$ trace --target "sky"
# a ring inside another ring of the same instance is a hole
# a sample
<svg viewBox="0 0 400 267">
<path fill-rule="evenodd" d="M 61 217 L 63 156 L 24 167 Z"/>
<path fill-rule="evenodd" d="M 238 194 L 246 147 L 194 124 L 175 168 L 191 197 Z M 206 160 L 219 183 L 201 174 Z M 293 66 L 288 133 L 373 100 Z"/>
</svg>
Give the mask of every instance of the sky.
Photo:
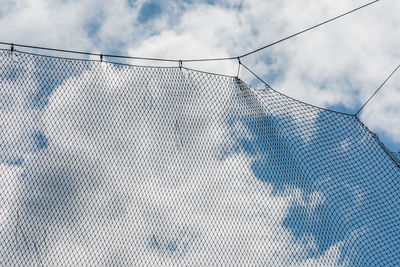
<svg viewBox="0 0 400 267">
<path fill-rule="evenodd" d="M 293 0 L 281 1 L 230 0 L 216 1 L 136 1 L 132 0 L 106 1 L 44 1 L 13 1 L 3 0 L 0 9 L 0 34 L 2 41 L 85 51 L 148 57 L 181 58 L 193 58 L 235 56 L 242 54 L 366 3 L 360 0 L 318 1 L 314 0 L 303 2 Z M 277 90 L 305 102 L 340 111 L 355 113 L 399 63 L 399 38 L 394 34 L 400 23 L 397 13 L 400 3 L 393 0 L 384 0 L 354 14 L 243 59 L 242 61 Z M 399 75 L 396 75 L 368 105 L 360 115 L 361 120 L 382 139 L 390 149 L 397 152 L 400 148 L 399 105 Z M 235 62 L 185 64 L 193 68 L 236 75 L 237 66 Z M 240 77 L 248 83 L 256 84 L 256 79 L 243 70 Z M 151 62 L 129 61 L 133 64 L 151 64 Z"/>
<path fill-rule="evenodd" d="M 244 81 L 184 69 L 142 68 L 86 61 L 73 61 L 0 51 L 0 80 L 3 90 L 0 95 L 0 185 L 3 190 L 0 199 L 0 261 L 27 265 L 42 261 L 51 265 L 202 265 L 262 265 L 327 266 L 400 264 L 396 256 L 400 248 L 397 229 L 400 224 L 398 186 L 399 168 L 375 138 L 355 117 L 318 109 L 306 103 L 353 114 L 397 65 L 399 40 L 393 33 L 400 23 L 396 15 L 400 5 L 394 1 L 384 0 L 377 4 L 350 16 L 244 59 L 244 63 L 262 77 L 275 89 L 305 103 L 290 99 L 272 90 L 249 88 L 245 83 L 261 88 L 261 84 L 242 68 L 239 77 Z M 228 1 L 5 1 L 0 8 L 0 33 L 4 41 L 86 51 L 148 57 L 191 58 L 236 56 L 365 3 L 365 1 L 270 1 Z M 392 151 L 399 151 L 400 137 L 399 121 L 400 75 L 396 75 L 361 113 L 360 120 L 380 137 Z M 184 63 L 185 67 L 236 76 L 237 62 Z M 135 60 L 123 62 L 134 64 L 162 64 Z"/>
</svg>

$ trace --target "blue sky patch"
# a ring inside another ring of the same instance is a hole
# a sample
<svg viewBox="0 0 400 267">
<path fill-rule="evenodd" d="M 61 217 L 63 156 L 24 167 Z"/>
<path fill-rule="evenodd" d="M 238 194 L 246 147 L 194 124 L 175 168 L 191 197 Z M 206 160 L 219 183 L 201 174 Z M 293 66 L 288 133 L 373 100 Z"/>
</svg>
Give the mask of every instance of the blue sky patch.
<svg viewBox="0 0 400 267">
<path fill-rule="evenodd" d="M 33 134 L 33 138 L 35 146 L 39 149 L 44 149 L 48 147 L 48 141 L 46 137 L 43 132 L 40 131 Z"/>
<path fill-rule="evenodd" d="M 163 9 L 162 8 L 161 4 L 155 1 L 150 1 L 152 2 L 147 2 L 143 4 L 140 10 L 138 18 L 138 22 L 143 24 L 148 22 L 148 21 L 152 20 L 158 16 L 161 15 Z"/>
</svg>

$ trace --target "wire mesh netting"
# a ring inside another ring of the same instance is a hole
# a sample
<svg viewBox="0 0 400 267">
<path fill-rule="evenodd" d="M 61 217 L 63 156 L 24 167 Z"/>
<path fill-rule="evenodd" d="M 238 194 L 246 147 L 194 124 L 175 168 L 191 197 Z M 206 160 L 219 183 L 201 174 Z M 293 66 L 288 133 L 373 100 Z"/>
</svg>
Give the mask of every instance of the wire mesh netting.
<svg viewBox="0 0 400 267">
<path fill-rule="evenodd" d="M 289 98 L 271 89 L 253 89 L 237 78 L 206 73 L 183 68 L 142 67 L 94 61 L 76 60 L 0 50 L 0 262 L 2 266 L 240 266 L 358 266 L 400 265 L 400 199 L 399 190 L 400 164 L 396 154 L 389 151 L 356 117 L 315 107 Z"/>
</svg>

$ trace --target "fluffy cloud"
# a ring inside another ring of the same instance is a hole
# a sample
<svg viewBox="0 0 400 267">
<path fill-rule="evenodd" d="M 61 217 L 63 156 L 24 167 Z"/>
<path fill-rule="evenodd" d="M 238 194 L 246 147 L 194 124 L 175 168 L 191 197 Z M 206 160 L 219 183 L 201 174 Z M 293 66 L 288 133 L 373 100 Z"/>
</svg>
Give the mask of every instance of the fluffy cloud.
<svg viewBox="0 0 400 267">
<path fill-rule="evenodd" d="M 1 190 L 0 201 L 0 237 L 1 241 L 0 244 L 0 248 L 1 254 L 11 254 L 11 250 L 7 252 L 9 242 L 13 237 L 13 228 L 12 228 L 15 224 L 16 212 L 18 208 L 18 198 L 20 194 L 21 186 L 21 182 L 19 178 L 22 173 L 23 169 L 19 167 L 15 166 L 9 166 L 6 164 L 0 164 L 0 186 Z M 12 255 L 5 255 L 10 256 Z"/>
<path fill-rule="evenodd" d="M 16 163 L 21 160 L 21 156 L 26 152 L 32 150 L 33 146 L 33 137 L 40 127 L 40 122 L 41 110 L 33 108 L 32 97 L 37 89 L 37 82 L 34 76 L 35 70 L 35 66 L 31 61 L 23 65 L 18 63 L 18 56 L 1 50 L 0 55 L 1 60 L 0 67 L 0 87 L 1 85 L 0 97 L 0 162 Z M 26 87 L 20 87 L 22 83 Z"/>
<path fill-rule="evenodd" d="M 371 100 L 371 103 L 366 106 L 361 116 L 361 120 L 365 122 L 369 126 L 373 129 L 376 129 L 380 132 L 386 133 L 389 136 L 396 142 L 400 142 L 400 133 L 397 125 L 400 125 L 400 116 L 398 116 L 400 109 L 400 85 L 400 74 L 392 77 L 385 86 L 385 88 L 381 89 L 378 93 L 376 97 Z"/>
</svg>

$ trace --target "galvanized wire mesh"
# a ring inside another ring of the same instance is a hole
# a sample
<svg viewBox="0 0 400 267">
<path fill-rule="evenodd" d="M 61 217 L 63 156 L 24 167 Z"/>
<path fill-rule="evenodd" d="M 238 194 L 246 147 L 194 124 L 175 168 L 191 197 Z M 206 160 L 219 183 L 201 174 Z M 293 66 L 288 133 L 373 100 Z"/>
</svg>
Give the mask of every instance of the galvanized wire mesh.
<svg viewBox="0 0 400 267">
<path fill-rule="evenodd" d="M 6 266 L 159 266 L 333 266 L 400 265 L 400 203 L 399 190 L 400 166 L 397 156 L 388 150 L 356 117 L 311 106 L 284 96 L 271 89 L 253 89 L 237 78 L 210 74 L 183 68 L 162 68 L 130 66 L 103 62 L 66 59 L 0 50 L 0 158 L 1 162 L 0 199 L 0 264 Z"/>
</svg>

